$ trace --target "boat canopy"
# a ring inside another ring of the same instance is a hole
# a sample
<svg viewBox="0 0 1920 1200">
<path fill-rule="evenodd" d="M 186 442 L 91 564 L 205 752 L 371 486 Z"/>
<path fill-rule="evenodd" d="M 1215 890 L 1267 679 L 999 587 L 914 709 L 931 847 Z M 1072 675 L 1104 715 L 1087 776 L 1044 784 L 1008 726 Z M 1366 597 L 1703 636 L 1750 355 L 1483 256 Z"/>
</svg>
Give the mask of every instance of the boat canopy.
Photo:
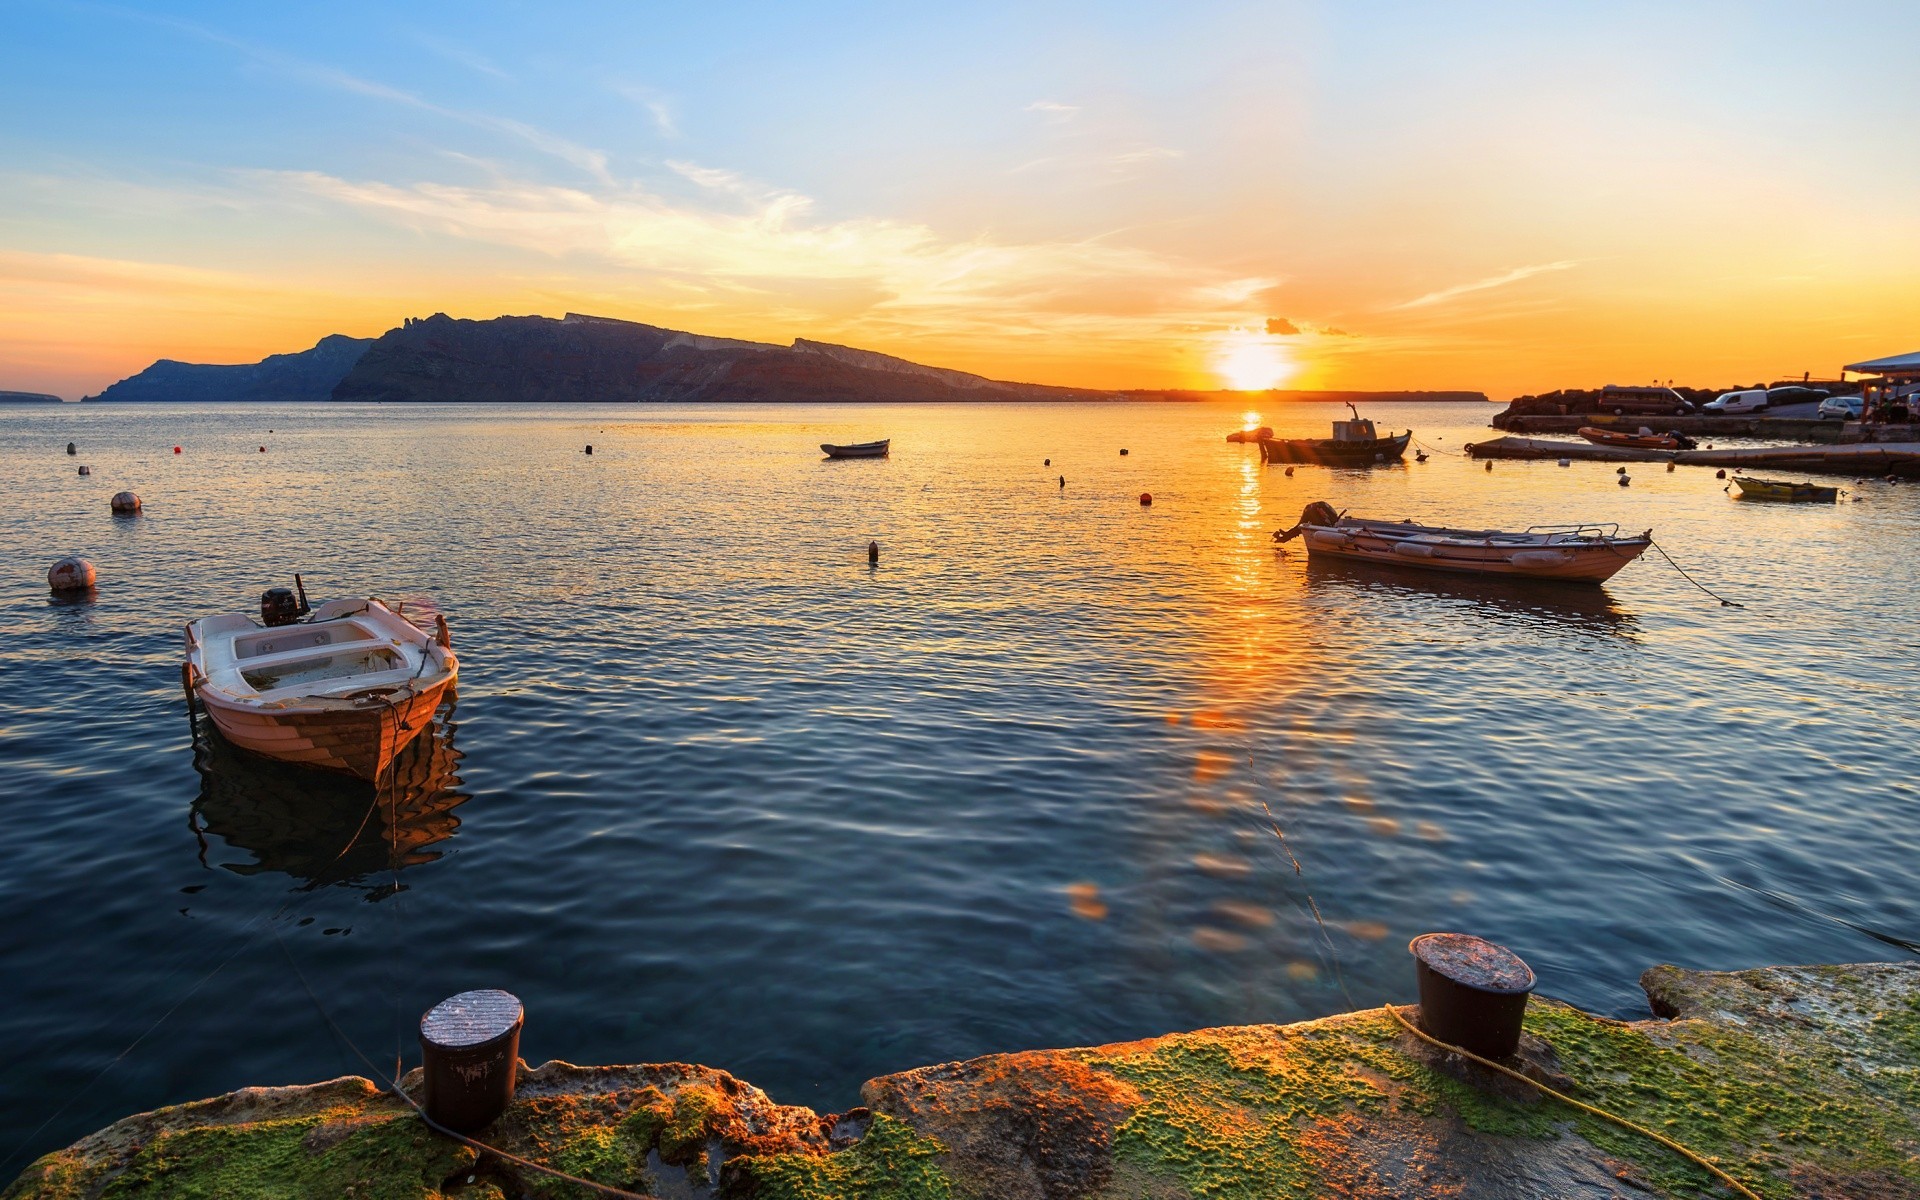
<svg viewBox="0 0 1920 1200">
<path fill-rule="evenodd" d="M 1845 365 L 1843 371 L 1861 374 L 1882 376 L 1893 375 L 1920 375 L 1920 351 Z"/>
</svg>

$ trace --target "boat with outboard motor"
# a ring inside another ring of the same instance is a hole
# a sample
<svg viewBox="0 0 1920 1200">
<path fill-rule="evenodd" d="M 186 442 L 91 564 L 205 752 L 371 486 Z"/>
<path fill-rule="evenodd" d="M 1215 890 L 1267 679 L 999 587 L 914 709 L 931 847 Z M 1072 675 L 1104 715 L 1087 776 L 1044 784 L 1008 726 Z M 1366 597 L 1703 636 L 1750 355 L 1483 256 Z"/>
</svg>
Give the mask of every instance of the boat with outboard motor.
<svg viewBox="0 0 1920 1200">
<path fill-rule="evenodd" d="M 287 588 L 275 588 L 262 595 L 260 624 L 245 614 L 222 614 L 187 623 L 183 678 L 190 700 L 197 700 L 222 735 L 234 745 L 276 759 L 378 780 L 396 754 L 427 728 L 458 673 L 445 618 L 436 616 L 432 635 L 375 600 L 336 600 L 311 610 L 297 575 L 298 598 Z"/>
<path fill-rule="evenodd" d="M 1674 431 L 1659 435 L 1643 425 L 1636 434 L 1587 426 L 1577 429 L 1578 436 L 1595 445 L 1633 449 L 1668 450 L 1689 450 L 1697 448 L 1697 441 Z"/>
<path fill-rule="evenodd" d="M 1258 440 L 1266 463 L 1315 464 L 1332 466 L 1359 467 L 1401 460 L 1412 437 L 1411 430 L 1403 435 L 1380 437 L 1372 420 L 1359 417 L 1356 408 L 1349 402 L 1352 420 L 1333 422 L 1333 437 L 1325 439 L 1281 439 L 1265 436 Z"/>
<path fill-rule="evenodd" d="M 1308 505 L 1293 528 L 1273 533 L 1274 540 L 1283 543 L 1303 535 L 1309 554 L 1419 569 L 1583 583 L 1600 584 L 1638 557 L 1652 542 L 1652 532 L 1622 537 L 1616 524 L 1538 525 L 1516 532 L 1429 526 L 1413 521 L 1392 522 L 1349 516 L 1319 501 Z"/>
</svg>

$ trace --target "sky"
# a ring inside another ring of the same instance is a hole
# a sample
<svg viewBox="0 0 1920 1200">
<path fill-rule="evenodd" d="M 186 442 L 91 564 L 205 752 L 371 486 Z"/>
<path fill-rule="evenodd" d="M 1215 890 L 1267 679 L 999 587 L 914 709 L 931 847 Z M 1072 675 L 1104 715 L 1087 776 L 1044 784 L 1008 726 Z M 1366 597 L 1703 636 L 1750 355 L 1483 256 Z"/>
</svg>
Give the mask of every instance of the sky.
<svg viewBox="0 0 1920 1200">
<path fill-rule="evenodd" d="M 840 3 L 101 3 L 0 1 L 0 389 L 89 394 L 159 358 L 235 363 L 308 347 L 330 332 L 373 337 L 411 316 L 592 313 L 734 338 L 833 341 L 1005 379 L 1102 388 L 1466 388 L 1494 396 L 1654 380 L 1709 386 L 1837 372 L 1842 363 L 1920 349 L 1920 5 L 1905 3 L 977 3 L 938 6 Z"/>
</svg>

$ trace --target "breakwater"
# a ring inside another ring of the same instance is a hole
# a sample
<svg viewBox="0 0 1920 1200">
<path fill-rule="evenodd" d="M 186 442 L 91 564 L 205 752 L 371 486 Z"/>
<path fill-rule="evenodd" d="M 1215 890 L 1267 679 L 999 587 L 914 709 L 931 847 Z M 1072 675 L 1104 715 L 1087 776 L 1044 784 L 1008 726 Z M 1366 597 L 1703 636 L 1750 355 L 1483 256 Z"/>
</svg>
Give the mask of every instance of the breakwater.
<svg viewBox="0 0 1920 1200">
<path fill-rule="evenodd" d="M 655 1196 L 750 1200 L 1078 1200 L 1102 1197 L 1442 1195 L 1472 1200 L 1549 1196 L 1688 1197 L 1725 1194 L 1706 1172 L 1658 1142 L 1416 1039 L 1384 1009 L 1289 1024 L 1228 1027 L 1089 1048 L 998 1054 L 878 1077 L 863 1086 L 860 1106 L 836 1114 L 783 1104 L 727 1072 L 684 1063 L 586 1068 L 553 1061 L 524 1074 L 509 1110 L 480 1136 L 488 1145 L 608 1187 Z M 1902 1196 L 1920 1193 L 1920 963 L 1767 968 L 1719 974 L 1656 966 L 1641 977 L 1652 1016 L 1626 1022 L 1535 999 L 1513 1065 L 1529 1079 L 1688 1146 L 1759 1196 Z M 129 1118 L 35 1162 L 0 1200 L 68 1200 L 126 1194 L 169 1197 L 272 1194 L 294 1200 L 591 1196 L 592 1192 L 430 1133 L 406 1104 L 362 1078 L 297 1087 L 255 1088 Z"/>
</svg>

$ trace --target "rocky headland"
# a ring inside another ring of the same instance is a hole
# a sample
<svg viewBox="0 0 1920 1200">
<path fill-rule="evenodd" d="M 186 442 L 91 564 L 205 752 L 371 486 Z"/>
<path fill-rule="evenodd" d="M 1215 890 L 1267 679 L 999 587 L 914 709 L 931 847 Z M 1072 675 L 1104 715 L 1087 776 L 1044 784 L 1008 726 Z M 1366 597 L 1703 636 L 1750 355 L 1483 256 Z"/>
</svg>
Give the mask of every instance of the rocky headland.
<svg viewBox="0 0 1920 1200">
<path fill-rule="evenodd" d="M 586 1068 L 555 1061 L 524 1072 L 508 1112 L 480 1137 L 493 1146 L 593 1181 L 668 1200 L 1183 1200 L 1280 1196 L 1532 1200 L 1541 1197 L 1704 1197 L 1730 1194 L 1706 1172 L 1657 1143 L 1418 1040 L 1378 1008 L 1291 1025 L 1222 1028 L 1091 1048 L 994 1055 L 876 1078 L 863 1087 L 863 1106 L 835 1115 L 780 1104 L 721 1070 L 682 1064 Z M 1515 1064 L 1526 1076 L 1690 1146 L 1762 1197 L 1891 1200 L 1920 1196 L 1920 962 L 1697 972 L 1661 965 L 1642 976 L 1653 1016 L 1627 1023 L 1535 998 Z M 267 1196 L 335 1200 L 497 1200 L 591 1194 L 432 1134 L 404 1103 L 359 1077 L 298 1087 L 255 1088 L 129 1118 L 35 1162 L 0 1200 Z"/>
<path fill-rule="evenodd" d="M 331 336 L 309 350 L 240 365 L 202 365 L 163 360 L 87 399 L 94 401 L 296 401 L 573 403 L 718 402 L 779 403 L 1117 401 L 1329 401 L 1486 400 L 1479 392 L 1205 392 L 1158 390 L 1112 391 L 1001 381 L 855 348 L 802 339 L 783 345 L 707 336 L 622 320 L 568 313 L 565 317 L 506 316 L 480 321 L 439 315 L 407 321 L 374 340 Z"/>
<path fill-rule="evenodd" d="M 308 350 L 270 356 L 257 363 L 229 365 L 194 364 L 165 359 L 84 399 L 90 402 L 204 402 L 325 401 L 374 340 L 329 334 Z"/>
</svg>

